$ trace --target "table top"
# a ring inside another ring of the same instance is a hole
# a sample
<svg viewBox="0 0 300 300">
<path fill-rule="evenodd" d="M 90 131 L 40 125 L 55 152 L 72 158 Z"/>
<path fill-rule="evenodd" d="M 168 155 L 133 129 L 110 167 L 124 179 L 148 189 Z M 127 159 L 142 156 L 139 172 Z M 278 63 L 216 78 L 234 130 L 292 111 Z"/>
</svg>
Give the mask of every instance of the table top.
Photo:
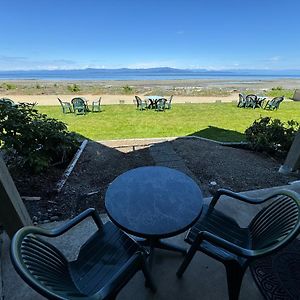
<svg viewBox="0 0 300 300">
<path fill-rule="evenodd" d="M 152 96 L 147 96 L 148 99 L 155 100 L 163 99 L 165 97 L 162 96 L 154 95 Z"/>
<path fill-rule="evenodd" d="M 109 217 L 116 225 L 128 233 L 145 238 L 164 238 L 174 236 L 185 231 L 195 223 L 201 214 L 203 202 L 202 192 L 198 185 L 189 177 L 183 173 L 171 168 L 154 166 L 152 167 L 142 167 L 130 170 L 117 177 L 108 187 L 105 197 L 105 206 Z"/>
</svg>

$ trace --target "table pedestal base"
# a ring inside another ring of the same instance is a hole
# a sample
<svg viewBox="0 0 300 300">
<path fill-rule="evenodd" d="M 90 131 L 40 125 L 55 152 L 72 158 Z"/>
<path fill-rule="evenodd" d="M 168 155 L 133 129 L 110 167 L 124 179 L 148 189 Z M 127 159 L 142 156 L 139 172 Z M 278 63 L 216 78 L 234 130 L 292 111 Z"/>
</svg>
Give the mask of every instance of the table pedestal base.
<svg viewBox="0 0 300 300">
<path fill-rule="evenodd" d="M 167 242 L 163 241 L 162 241 L 159 239 L 145 239 L 143 240 L 138 240 L 138 243 L 142 246 L 149 247 L 149 265 L 150 269 L 152 267 L 153 257 L 154 252 L 155 248 L 158 248 L 166 250 L 178 252 L 184 255 L 186 255 L 188 250 L 182 247 L 176 246 Z"/>
</svg>

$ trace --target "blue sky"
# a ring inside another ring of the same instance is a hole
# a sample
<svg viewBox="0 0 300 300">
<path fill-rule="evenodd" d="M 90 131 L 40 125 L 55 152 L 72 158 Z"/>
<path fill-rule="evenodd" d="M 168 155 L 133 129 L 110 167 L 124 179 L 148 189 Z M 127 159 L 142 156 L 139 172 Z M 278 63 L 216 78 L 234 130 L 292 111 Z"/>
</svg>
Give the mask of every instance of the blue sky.
<svg viewBox="0 0 300 300">
<path fill-rule="evenodd" d="M 0 0 L 1 8 L 1 25 L 0 70 L 57 69 L 68 69 L 92 67 L 101 68 L 118 68 L 122 67 L 137 68 L 158 67 L 163 66 L 180 68 L 233 69 L 300 69 L 300 20 L 299 16 L 300 0 L 172 0 L 62 0 Z"/>
</svg>

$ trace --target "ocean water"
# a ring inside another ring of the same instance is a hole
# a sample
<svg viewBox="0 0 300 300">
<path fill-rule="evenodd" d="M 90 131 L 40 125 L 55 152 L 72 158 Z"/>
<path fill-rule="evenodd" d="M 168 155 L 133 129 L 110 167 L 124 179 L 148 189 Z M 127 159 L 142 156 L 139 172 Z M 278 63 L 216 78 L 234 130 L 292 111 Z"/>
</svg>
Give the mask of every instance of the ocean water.
<svg viewBox="0 0 300 300">
<path fill-rule="evenodd" d="M 210 71 L 182 70 L 163 68 L 159 68 L 155 69 L 117 69 L 113 70 L 109 69 L 95 69 L 73 70 L 55 70 L 47 71 L 49 70 L 37 71 L 0 71 L 0 79 L 3 80 L 78 80 L 165 80 L 196 79 L 225 80 L 231 83 L 235 83 L 240 80 L 252 82 L 256 82 L 260 80 L 285 79 L 291 78 L 292 79 L 300 78 L 300 72 L 296 73 L 292 73 L 280 72 L 276 73 L 273 71 L 269 73 L 258 71 L 257 73 L 253 72 L 249 73 L 245 72 L 231 71 L 220 72 Z"/>
</svg>

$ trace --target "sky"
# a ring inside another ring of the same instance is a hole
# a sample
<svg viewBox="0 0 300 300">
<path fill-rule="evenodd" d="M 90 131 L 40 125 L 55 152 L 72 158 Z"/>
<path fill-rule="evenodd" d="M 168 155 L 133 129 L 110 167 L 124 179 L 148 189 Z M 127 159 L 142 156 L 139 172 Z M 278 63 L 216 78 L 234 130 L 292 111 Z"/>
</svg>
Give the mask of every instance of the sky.
<svg viewBox="0 0 300 300">
<path fill-rule="evenodd" d="M 89 68 L 140 68 L 163 67 L 216 70 L 233 69 L 270 69 L 274 70 L 291 69 L 300 69 L 300 0 L 143 0 L 0 0 L 1 13 L 0 42 L 0 70 L 76 69 Z"/>
</svg>

